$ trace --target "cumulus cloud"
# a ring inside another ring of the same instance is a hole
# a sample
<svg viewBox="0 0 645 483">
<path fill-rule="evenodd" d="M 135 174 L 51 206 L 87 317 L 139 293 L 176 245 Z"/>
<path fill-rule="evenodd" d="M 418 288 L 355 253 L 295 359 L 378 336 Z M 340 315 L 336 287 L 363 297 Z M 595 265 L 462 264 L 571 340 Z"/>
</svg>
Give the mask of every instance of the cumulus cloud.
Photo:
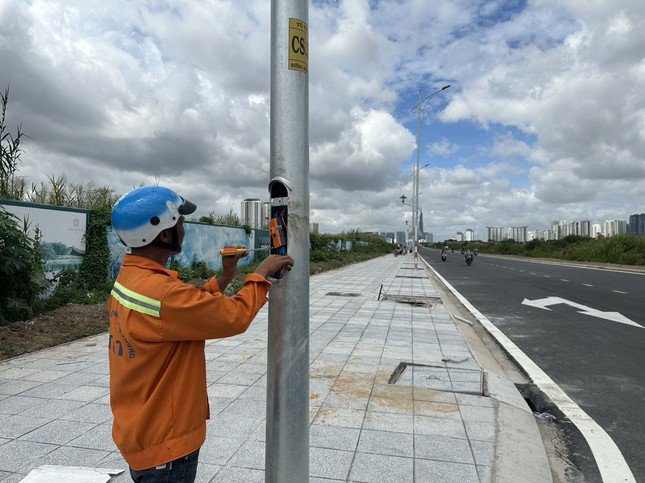
<svg viewBox="0 0 645 483">
<path fill-rule="evenodd" d="M 429 153 L 445 157 L 449 156 L 455 153 L 459 150 L 459 146 L 456 144 L 451 142 L 443 136 L 441 140 L 430 144 L 429 149 Z"/>
<path fill-rule="evenodd" d="M 544 224 L 553 218 L 577 215 L 621 217 L 643 208 L 645 168 L 645 61 L 643 57 L 645 8 L 639 0 L 595 2 L 536 0 L 527 3 L 483 0 L 437 0 L 430 10 L 426 0 L 383 2 L 360 0 L 348 2 L 313 2 L 310 7 L 310 159 L 312 219 L 331 232 L 350 228 L 394 231 L 411 213 L 397 201 L 401 194 L 411 195 L 409 166 L 415 147 L 416 121 L 400 108 L 418 88 L 451 83 L 447 105 L 440 108 L 441 137 L 432 139 L 422 156 L 439 155 L 454 166 L 421 171 L 425 226 L 440 236 L 449 235 L 463 222 L 481 227 L 490 224 Z M 90 180 L 111 185 L 118 193 L 155 179 L 181 191 L 200 204 L 200 212 L 239 210 L 239 200 L 253 195 L 266 200 L 269 166 L 270 68 L 270 3 L 263 1 L 171 0 L 151 3 L 43 0 L 12 0 L 0 3 L 0 86 L 11 84 L 9 122 L 22 125 L 29 135 L 21 173 L 33 182 L 63 171 L 72 181 Z M 457 125 L 466 122 L 491 135 L 479 154 L 487 158 L 473 167 Z"/>
</svg>

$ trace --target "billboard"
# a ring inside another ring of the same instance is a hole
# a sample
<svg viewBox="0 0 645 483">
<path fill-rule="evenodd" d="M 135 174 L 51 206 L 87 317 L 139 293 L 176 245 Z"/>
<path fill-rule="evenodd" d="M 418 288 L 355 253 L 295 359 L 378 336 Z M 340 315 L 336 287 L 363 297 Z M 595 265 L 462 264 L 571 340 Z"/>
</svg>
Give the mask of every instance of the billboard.
<svg viewBox="0 0 645 483">
<path fill-rule="evenodd" d="M 28 226 L 27 234 L 33 238 L 37 228 L 41 234 L 41 249 L 45 263 L 46 278 L 52 278 L 56 273 L 65 268 L 79 269 L 86 249 L 85 238 L 89 212 L 84 210 L 9 201 L 2 200 L 1 206 L 7 211 L 13 214 L 20 220 L 19 227 Z"/>
</svg>

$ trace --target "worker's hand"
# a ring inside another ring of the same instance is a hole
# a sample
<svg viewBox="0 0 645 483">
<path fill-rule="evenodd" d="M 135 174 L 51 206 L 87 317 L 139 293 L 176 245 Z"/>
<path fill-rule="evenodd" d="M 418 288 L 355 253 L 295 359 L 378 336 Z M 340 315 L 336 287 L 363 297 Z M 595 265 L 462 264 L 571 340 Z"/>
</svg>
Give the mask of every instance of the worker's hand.
<svg viewBox="0 0 645 483">
<path fill-rule="evenodd" d="M 240 259 L 246 257 L 250 253 L 247 251 L 242 252 L 244 253 L 239 253 L 235 255 L 229 256 L 222 256 L 223 275 L 234 275 L 237 270 L 237 264 Z M 243 246 L 239 248 L 244 248 Z"/>
<path fill-rule="evenodd" d="M 265 278 L 273 274 L 282 268 L 288 265 L 293 266 L 295 262 L 290 256 L 286 255 L 279 255 L 276 254 L 268 256 L 265 260 L 263 260 L 254 272 L 261 275 Z"/>
</svg>

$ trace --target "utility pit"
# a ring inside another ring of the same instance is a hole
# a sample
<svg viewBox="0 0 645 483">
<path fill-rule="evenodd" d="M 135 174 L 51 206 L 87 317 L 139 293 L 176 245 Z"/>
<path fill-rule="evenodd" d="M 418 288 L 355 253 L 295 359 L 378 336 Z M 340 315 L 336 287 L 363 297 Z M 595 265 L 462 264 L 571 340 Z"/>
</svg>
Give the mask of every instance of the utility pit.
<svg viewBox="0 0 645 483">
<path fill-rule="evenodd" d="M 467 394 L 479 396 L 487 396 L 485 372 L 481 370 L 457 368 L 443 365 L 430 365 L 401 362 L 392 374 L 388 382 L 390 384 L 410 386 L 448 392 Z"/>
</svg>

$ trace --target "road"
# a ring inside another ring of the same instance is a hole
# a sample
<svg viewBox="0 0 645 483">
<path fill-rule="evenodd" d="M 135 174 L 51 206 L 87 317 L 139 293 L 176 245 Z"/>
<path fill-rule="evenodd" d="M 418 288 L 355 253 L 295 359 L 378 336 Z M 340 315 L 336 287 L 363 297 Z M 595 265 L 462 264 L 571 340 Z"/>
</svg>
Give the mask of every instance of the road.
<svg viewBox="0 0 645 483">
<path fill-rule="evenodd" d="M 421 248 L 420 253 L 435 269 L 521 349 L 545 372 L 589 415 L 608 433 L 621 450 L 637 481 L 645 481 L 645 450 L 643 445 L 645 430 L 645 328 L 627 324 L 631 322 L 645 326 L 645 274 L 599 270 L 480 255 L 476 257 L 471 267 L 466 266 L 462 255 L 456 251 L 442 264 L 438 251 Z M 527 304 L 548 304 L 548 310 Z"/>
</svg>

